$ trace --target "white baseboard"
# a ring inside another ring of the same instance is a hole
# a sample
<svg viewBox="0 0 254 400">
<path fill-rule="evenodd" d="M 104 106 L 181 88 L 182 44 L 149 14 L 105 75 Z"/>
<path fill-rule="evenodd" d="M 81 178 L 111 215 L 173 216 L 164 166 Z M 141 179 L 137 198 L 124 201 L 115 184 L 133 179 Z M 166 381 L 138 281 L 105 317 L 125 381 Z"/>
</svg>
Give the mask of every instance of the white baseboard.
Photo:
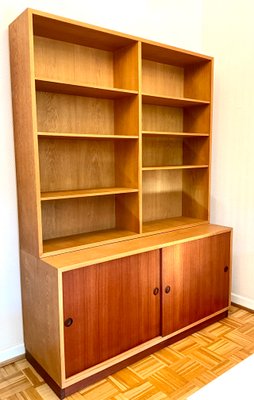
<svg viewBox="0 0 254 400">
<path fill-rule="evenodd" d="M 21 355 L 25 354 L 25 349 L 24 344 L 20 344 L 3 350 L 0 350 L 0 363 L 11 360 L 12 359 Z"/>
<path fill-rule="evenodd" d="M 231 296 L 231 300 L 232 302 L 240 305 L 247 308 L 253 310 L 254 312 L 254 300 L 249 298 L 232 293 Z"/>
</svg>

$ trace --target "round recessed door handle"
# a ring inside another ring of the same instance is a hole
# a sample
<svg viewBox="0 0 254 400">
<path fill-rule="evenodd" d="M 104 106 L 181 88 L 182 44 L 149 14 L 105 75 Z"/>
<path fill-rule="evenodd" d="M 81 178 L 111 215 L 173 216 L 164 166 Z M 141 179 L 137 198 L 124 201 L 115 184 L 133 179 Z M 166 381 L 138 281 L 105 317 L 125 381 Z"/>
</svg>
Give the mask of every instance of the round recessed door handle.
<svg viewBox="0 0 254 400">
<path fill-rule="evenodd" d="M 70 327 L 73 323 L 73 319 L 71 318 L 67 318 L 64 322 L 65 327 Z"/>
<path fill-rule="evenodd" d="M 158 295 L 159 291 L 159 289 L 157 286 L 155 289 L 154 287 L 153 293 L 155 296 Z"/>
<path fill-rule="evenodd" d="M 165 293 L 168 294 L 169 293 L 171 289 L 169 285 L 165 287 Z"/>
<path fill-rule="evenodd" d="M 224 268 L 224 272 L 228 272 L 229 268 L 230 267 L 226 266 Z"/>
</svg>

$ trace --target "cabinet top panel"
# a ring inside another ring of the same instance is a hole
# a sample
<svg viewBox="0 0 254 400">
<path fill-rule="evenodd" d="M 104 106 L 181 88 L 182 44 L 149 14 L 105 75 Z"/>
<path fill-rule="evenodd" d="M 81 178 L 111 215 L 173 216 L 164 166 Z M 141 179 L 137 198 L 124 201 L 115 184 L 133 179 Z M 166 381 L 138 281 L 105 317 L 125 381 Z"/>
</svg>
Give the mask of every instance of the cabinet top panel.
<svg viewBox="0 0 254 400">
<path fill-rule="evenodd" d="M 207 56 L 148 40 L 92 25 L 62 17 L 32 9 L 28 9 L 24 11 L 33 20 L 33 34 L 35 35 L 63 41 L 77 44 L 101 49 L 110 51 L 114 51 L 126 46 L 133 44 L 138 41 L 142 43 L 142 56 L 147 59 L 154 60 L 159 62 L 183 66 L 204 61 L 211 61 L 212 57 Z"/>
<path fill-rule="evenodd" d="M 132 255 L 178 244 L 194 240 L 197 240 L 231 231 L 231 228 L 210 224 L 204 224 L 195 227 L 155 235 L 127 240 L 123 242 L 110 244 L 96 247 L 97 251 L 93 248 L 76 251 L 42 258 L 43 261 L 55 268 L 65 271 L 103 262 Z"/>
</svg>

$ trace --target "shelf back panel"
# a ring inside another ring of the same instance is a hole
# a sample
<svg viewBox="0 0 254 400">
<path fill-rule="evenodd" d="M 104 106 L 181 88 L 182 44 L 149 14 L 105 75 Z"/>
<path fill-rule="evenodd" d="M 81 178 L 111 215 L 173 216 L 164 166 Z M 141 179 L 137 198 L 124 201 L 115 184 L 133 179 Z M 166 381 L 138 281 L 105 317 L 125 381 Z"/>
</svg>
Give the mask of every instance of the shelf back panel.
<svg viewBox="0 0 254 400">
<path fill-rule="evenodd" d="M 142 93 L 150 93 L 154 95 L 168 96 L 177 97 L 184 97 L 184 72 L 183 68 L 178 67 L 170 65 L 160 63 L 148 60 L 142 60 Z"/>
<path fill-rule="evenodd" d="M 54 201 L 44 202 L 42 205 L 42 217 L 43 239 L 45 240 L 79 234 L 115 228 L 116 221 L 115 214 L 115 200 L 114 196 L 107 196 L 103 197 L 97 197 L 81 199 L 58 200 Z"/>
<path fill-rule="evenodd" d="M 183 110 L 180 108 L 143 104 L 142 111 L 142 131 L 175 132 L 183 132 Z"/>
<path fill-rule="evenodd" d="M 38 131 L 51 132 L 95 134 L 114 134 L 114 104 L 113 100 L 91 98 L 43 92 L 37 92 L 37 119 Z"/>
<path fill-rule="evenodd" d="M 208 220 L 209 214 L 208 210 L 209 188 L 209 169 L 201 169 L 197 170 L 193 169 L 194 170 L 183 171 L 183 202 L 182 200 L 183 208 L 183 215 L 188 217 L 192 217 L 199 218 L 204 220 Z"/>
<path fill-rule="evenodd" d="M 98 86 L 114 87 L 114 80 L 113 53 L 108 51 L 88 47 L 56 40 L 34 36 L 34 43 L 35 75 L 38 78 L 67 81 Z"/>
<path fill-rule="evenodd" d="M 40 174 L 41 186 L 41 191 L 45 192 L 67 190 L 73 190 L 106 187 L 112 187 L 116 186 L 115 177 L 115 157 L 114 142 L 103 140 L 98 141 L 94 140 L 85 140 L 79 139 L 75 140 L 69 139 L 65 139 L 39 138 L 39 145 Z"/>
<path fill-rule="evenodd" d="M 182 171 L 165 171 L 147 171 L 143 173 L 143 223 L 149 221 L 164 219 L 181 216 L 182 214 Z"/>
<path fill-rule="evenodd" d="M 153 137 L 143 138 L 142 144 L 143 154 L 143 167 L 156 166 L 183 165 L 183 140 L 180 138 L 174 139 L 176 138 L 160 137 L 159 138 Z"/>
</svg>

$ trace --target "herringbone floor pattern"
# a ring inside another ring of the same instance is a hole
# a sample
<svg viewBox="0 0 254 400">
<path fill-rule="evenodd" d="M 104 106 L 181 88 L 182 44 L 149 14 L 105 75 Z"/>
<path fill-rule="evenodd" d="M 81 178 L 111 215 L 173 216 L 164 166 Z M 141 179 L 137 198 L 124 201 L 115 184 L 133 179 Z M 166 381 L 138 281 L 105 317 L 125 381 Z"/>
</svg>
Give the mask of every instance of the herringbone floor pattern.
<svg viewBox="0 0 254 400">
<path fill-rule="evenodd" d="M 232 367 L 250 355 L 254 353 L 254 314 L 232 306 L 228 317 L 160 351 L 81 391 L 67 398 L 69 400 L 142 400 L 185 399 L 200 388 Z M 0 368 L 0 400 L 57 400 L 56 396 L 29 364 L 25 359 L 16 362 Z"/>
</svg>

